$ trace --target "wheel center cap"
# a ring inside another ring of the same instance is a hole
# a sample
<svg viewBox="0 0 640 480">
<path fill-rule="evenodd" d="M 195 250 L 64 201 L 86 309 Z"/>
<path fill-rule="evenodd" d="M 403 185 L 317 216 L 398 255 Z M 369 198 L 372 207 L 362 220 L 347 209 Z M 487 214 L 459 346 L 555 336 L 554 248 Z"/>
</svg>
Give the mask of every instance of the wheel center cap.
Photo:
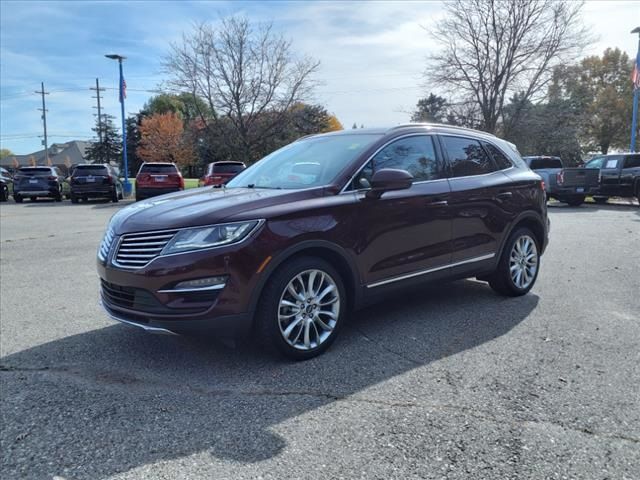
<svg viewBox="0 0 640 480">
<path fill-rule="evenodd" d="M 307 314 L 311 314 L 313 312 L 314 308 L 314 306 L 312 305 L 308 305 L 305 310 Z"/>
</svg>

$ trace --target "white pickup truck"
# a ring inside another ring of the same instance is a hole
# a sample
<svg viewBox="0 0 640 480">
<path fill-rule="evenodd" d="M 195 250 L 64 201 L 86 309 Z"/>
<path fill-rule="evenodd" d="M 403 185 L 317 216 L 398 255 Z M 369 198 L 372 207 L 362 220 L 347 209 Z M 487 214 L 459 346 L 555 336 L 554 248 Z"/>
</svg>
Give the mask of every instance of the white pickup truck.
<svg viewBox="0 0 640 480">
<path fill-rule="evenodd" d="M 548 198 L 554 198 L 559 201 L 566 203 L 572 206 L 580 206 L 584 201 L 586 196 L 596 194 L 600 185 L 599 169 L 595 168 L 564 168 L 562 161 L 560 157 L 550 156 L 527 156 L 523 157 L 529 168 L 542 177 L 545 185 L 545 189 Z"/>
</svg>

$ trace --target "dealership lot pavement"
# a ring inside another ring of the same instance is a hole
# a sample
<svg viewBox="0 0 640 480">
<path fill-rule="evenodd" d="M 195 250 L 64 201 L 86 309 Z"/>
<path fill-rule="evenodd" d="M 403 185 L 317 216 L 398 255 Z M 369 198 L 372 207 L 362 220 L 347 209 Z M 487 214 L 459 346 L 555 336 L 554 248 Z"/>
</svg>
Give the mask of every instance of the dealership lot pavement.
<svg viewBox="0 0 640 480">
<path fill-rule="evenodd" d="M 585 205 L 579 208 L 551 207 L 551 242 L 542 262 L 542 272 L 531 294 L 517 299 L 498 298 L 485 284 L 469 280 L 423 289 L 357 313 L 328 353 L 305 363 L 288 363 L 245 345 L 234 348 L 202 338 L 154 336 L 112 322 L 99 310 L 95 252 L 109 217 L 122 206 L 107 203 L 79 204 L 43 202 L 0 205 L 0 368 L 2 477 L 8 478 L 120 479 L 281 478 L 530 478 L 633 479 L 640 473 L 640 213 L 639 207 Z"/>
</svg>

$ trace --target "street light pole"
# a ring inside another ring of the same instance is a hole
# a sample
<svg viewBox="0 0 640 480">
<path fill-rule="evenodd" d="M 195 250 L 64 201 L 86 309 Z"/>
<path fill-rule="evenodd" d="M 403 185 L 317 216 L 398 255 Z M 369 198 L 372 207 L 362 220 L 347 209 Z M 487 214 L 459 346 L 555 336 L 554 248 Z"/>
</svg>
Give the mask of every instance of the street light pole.
<svg viewBox="0 0 640 480">
<path fill-rule="evenodd" d="M 113 54 L 108 54 L 104 56 L 118 61 L 119 65 L 119 98 L 121 106 L 122 127 L 123 151 L 124 184 L 123 184 L 125 196 L 128 196 L 131 192 L 131 185 L 129 182 L 128 161 L 127 152 L 127 143 L 125 111 L 125 106 L 124 102 L 125 98 L 124 85 L 123 66 L 122 64 L 125 57 L 121 55 Z"/>
<path fill-rule="evenodd" d="M 637 27 L 630 32 L 633 34 L 637 32 L 639 36 L 638 41 L 638 48 L 634 66 L 635 77 L 634 78 L 634 92 L 633 103 L 632 118 L 631 135 L 630 152 L 635 152 L 638 110 L 638 104 L 640 93 L 640 71 L 640 27 Z"/>
</svg>

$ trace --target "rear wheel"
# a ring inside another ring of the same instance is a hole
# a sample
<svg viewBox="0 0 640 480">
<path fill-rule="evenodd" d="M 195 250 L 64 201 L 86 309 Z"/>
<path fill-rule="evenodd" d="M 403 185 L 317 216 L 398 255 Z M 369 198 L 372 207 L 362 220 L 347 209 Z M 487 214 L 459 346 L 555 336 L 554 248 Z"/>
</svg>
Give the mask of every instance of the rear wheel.
<svg viewBox="0 0 640 480">
<path fill-rule="evenodd" d="M 598 204 L 606 204 L 608 200 L 609 197 L 593 197 L 594 201 Z"/>
<path fill-rule="evenodd" d="M 342 324 L 347 302 L 343 282 L 338 272 L 327 262 L 319 258 L 311 257 L 299 257 L 281 266 L 271 277 L 261 296 L 256 322 L 260 341 L 270 348 L 278 350 L 281 354 L 296 360 L 304 360 L 317 356 L 326 350 L 334 341 Z"/>
<path fill-rule="evenodd" d="M 57 202 L 61 202 L 63 199 L 63 194 L 60 192 L 54 196 L 54 200 Z"/>
<path fill-rule="evenodd" d="M 21 195 L 14 194 L 14 201 L 17 203 L 22 203 L 23 201 L 23 197 L 19 196 Z"/>
<path fill-rule="evenodd" d="M 506 244 L 496 270 L 489 278 L 489 284 L 493 290 L 502 295 L 511 296 L 522 296 L 531 290 L 537 278 L 540 262 L 539 247 L 532 231 L 524 227 L 512 233 Z"/>
<path fill-rule="evenodd" d="M 33 196 L 29 198 L 31 199 L 30 200 L 33 202 L 35 202 L 37 199 L 38 198 Z"/>
<path fill-rule="evenodd" d="M 76 204 L 80 201 L 79 200 L 77 196 L 73 194 L 71 194 L 70 199 L 71 199 L 71 203 Z"/>
<path fill-rule="evenodd" d="M 117 194 L 117 189 L 114 189 L 114 190 L 111 196 L 111 200 L 113 203 L 117 203 L 119 199 L 118 192 Z"/>
<path fill-rule="evenodd" d="M 7 185 L 2 184 L 1 186 L 0 193 L 0 201 L 8 201 L 9 195 L 9 193 Z"/>
<path fill-rule="evenodd" d="M 576 207 L 579 206 L 584 203 L 585 199 L 585 195 L 576 195 L 574 196 L 568 197 L 564 200 L 568 205 Z"/>
</svg>

